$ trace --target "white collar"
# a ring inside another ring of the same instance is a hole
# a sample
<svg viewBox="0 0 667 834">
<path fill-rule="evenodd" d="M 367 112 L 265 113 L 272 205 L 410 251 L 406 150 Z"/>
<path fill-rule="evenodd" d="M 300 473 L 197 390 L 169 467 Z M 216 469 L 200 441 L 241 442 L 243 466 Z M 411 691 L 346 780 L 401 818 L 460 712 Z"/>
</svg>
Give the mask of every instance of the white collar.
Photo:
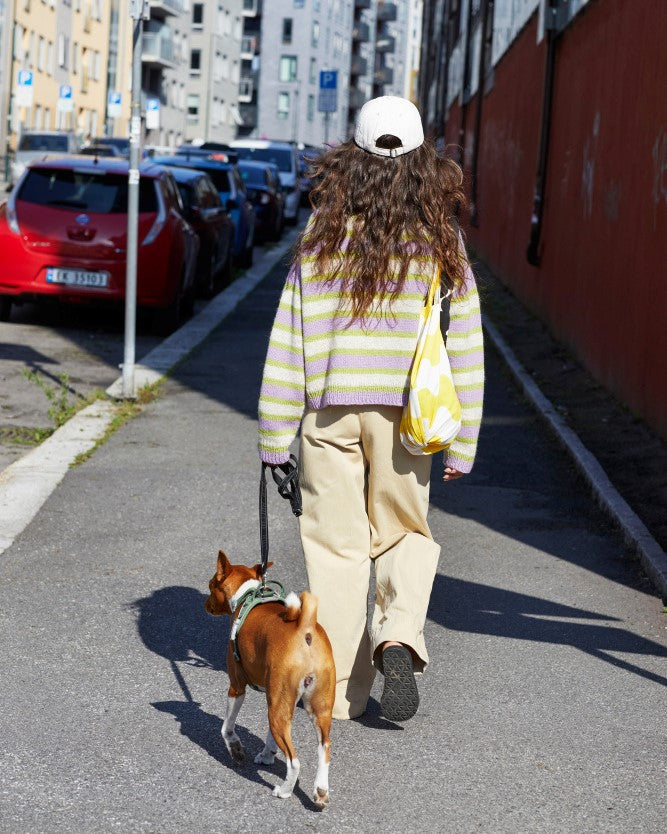
<svg viewBox="0 0 667 834">
<path fill-rule="evenodd" d="M 237 591 L 229 601 L 229 605 L 232 613 L 233 614 L 239 602 L 246 592 L 252 589 L 257 588 L 260 584 L 259 580 L 255 579 L 249 579 L 240 586 Z"/>
</svg>

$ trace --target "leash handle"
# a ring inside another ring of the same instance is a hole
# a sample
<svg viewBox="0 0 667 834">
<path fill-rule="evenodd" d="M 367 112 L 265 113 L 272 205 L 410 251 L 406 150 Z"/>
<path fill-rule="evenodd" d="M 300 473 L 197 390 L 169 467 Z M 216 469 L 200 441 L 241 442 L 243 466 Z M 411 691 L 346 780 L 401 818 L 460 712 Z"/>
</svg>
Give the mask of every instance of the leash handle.
<svg viewBox="0 0 667 834">
<path fill-rule="evenodd" d="M 298 461 L 294 455 L 290 455 L 290 460 L 273 468 L 263 462 L 261 468 L 259 496 L 259 519 L 261 558 L 262 590 L 266 587 L 266 574 L 268 562 L 269 546 L 267 487 L 265 470 L 270 467 L 274 481 L 278 487 L 279 495 L 289 501 L 293 514 L 298 517 L 302 514 L 302 500 L 298 477 Z"/>
</svg>

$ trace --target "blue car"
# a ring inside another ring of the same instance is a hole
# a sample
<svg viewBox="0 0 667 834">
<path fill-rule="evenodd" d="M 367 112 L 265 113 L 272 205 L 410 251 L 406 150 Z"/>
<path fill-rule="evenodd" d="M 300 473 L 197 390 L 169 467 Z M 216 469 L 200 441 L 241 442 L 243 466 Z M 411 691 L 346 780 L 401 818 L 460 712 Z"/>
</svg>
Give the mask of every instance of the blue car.
<svg viewBox="0 0 667 834">
<path fill-rule="evenodd" d="M 194 169 L 206 172 L 214 183 L 223 204 L 229 213 L 234 224 L 234 240 L 232 250 L 235 262 L 242 267 L 252 266 L 256 218 L 253 206 L 249 199 L 242 179 L 235 162 L 231 162 L 226 154 L 213 152 L 207 156 L 201 153 L 191 154 L 186 153 L 152 158 L 152 162 L 159 165 Z"/>
</svg>

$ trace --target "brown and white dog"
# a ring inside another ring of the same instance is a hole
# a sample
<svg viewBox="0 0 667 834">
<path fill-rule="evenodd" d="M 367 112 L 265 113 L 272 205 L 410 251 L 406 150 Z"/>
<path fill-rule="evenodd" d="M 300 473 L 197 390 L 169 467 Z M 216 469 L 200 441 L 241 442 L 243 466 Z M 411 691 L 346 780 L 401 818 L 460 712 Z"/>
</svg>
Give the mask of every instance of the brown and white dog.
<svg viewBox="0 0 667 834">
<path fill-rule="evenodd" d="M 247 684 L 266 690 L 269 729 L 264 747 L 253 760 L 257 763 L 272 764 L 278 747 L 285 754 L 288 772 L 284 782 L 273 789 L 274 796 L 289 798 L 299 777 L 300 764 L 291 740 L 291 724 L 295 707 L 300 698 L 317 731 L 318 739 L 318 764 L 313 799 L 318 807 L 324 808 L 329 800 L 330 727 L 335 693 L 335 667 L 330 643 L 325 631 L 317 622 L 317 598 L 305 590 L 299 598 L 293 593 L 286 595 L 285 604 L 271 601 L 252 608 L 238 634 L 239 661 L 235 659 L 233 643 L 230 639 L 227 654 L 227 666 L 230 682 L 225 720 L 222 727 L 223 740 L 234 761 L 241 764 L 245 759 L 245 751 L 235 731 L 235 724 L 244 699 Z M 210 595 L 204 606 L 211 615 L 237 615 L 236 605 L 246 591 L 261 584 L 261 566 L 231 565 L 222 549 L 218 557 L 216 573 L 209 583 Z"/>
</svg>

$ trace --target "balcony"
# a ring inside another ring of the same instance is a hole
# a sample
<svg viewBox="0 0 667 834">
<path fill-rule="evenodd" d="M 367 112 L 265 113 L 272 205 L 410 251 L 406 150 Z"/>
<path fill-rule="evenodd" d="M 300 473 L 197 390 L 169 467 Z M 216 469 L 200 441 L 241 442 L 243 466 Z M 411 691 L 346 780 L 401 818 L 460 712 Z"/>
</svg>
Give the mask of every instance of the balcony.
<svg viewBox="0 0 667 834">
<path fill-rule="evenodd" d="M 254 87 L 254 83 L 252 78 L 241 78 L 239 84 L 238 98 L 239 102 L 246 103 L 252 102 Z"/>
<path fill-rule="evenodd" d="M 389 67 L 380 67 L 373 73 L 373 83 L 379 85 L 389 85 L 393 84 L 393 68 Z"/>
<path fill-rule="evenodd" d="M 362 76 L 367 74 L 368 68 L 366 59 L 359 55 L 352 55 L 350 72 L 351 76 Z"/>
<path fill-rule="evenodd" d="M 144 31 L 142 41 L 142 63 L 158 67 L 167 68 L 173 68 L 175 65 L 173 43 L 173 35 L 171 31 L 168 27 L 164 25 L 150 31 Z"/>
<path fill-rule="evenodd" d="M 164 18 L 168 16 L 179 16 L 183 10 L 182 0 L 149 0 L 149 8 L 152 18 Z"/>
<path fill-rule="evenodd" d="M 354 88 L 349 88 L 349 110 L 359 110 L 365 103 L 367 99 L 363 92 L 359 90 Z"/>
<path fill-rule="evenodd" d="M 245 104 L 240 104 L 239 109 L 240 115 L 245 129 L 242 134 L 247 135 L 251 129 L 255 127 L 257 123 L 257 105 Z"/>
<path fill-rule="evenodd" d="M 259 38 L 256 36 L 243 36 L 241 40 L 241 59 L 251 60 L 255 54 L 259 51 Z"/>
<path fill-rule="evenodd" d="M 395 52 L 395 39 L 393 36 L 386 34 L 381 34 L 377 36 L 375 48 L 376 52 L 387 53 Z"/>
<path fill-rule="evenodd" d="M 361 21 L 355 21 L 352 32 L 352 37 L 353 41 L 364 42 L 368 42 L 370 38 L 370 30 L 368 24 Z"/>
<path fill-rule="evenodd" d="M 397 17 L 397 7 L 395 3 L 385 2 L 378 5 L 377 12 L 377 22 L 383 22 L 396 21 Z"/>
</svg>

